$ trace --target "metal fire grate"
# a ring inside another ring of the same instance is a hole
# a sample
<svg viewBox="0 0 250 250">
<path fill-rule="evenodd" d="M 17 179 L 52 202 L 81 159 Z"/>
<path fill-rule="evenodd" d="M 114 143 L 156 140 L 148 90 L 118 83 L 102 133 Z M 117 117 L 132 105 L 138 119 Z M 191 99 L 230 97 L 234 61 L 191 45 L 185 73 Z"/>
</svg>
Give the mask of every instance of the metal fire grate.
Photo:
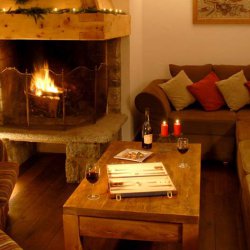
<svg viewBox="0 0 250 250">
<path fill-rule="evenodd" d="M 32 80 L 33 74 L 26 71 L 25 73 L 21 72 L 15 68 L 11 67 L 4 69 L 0 74 L 0 114 L 2 125 L 37 127 L 46 127 L 54 129 L 71 127 L 88 123 L 95 123 L 98 118 L 106 113 L 107 99 L 107 66 L 103 63 L 93 70 L 83 66 L 78 67 L 69 72 L 62 71 L 57 73 L 49 69 L 48 72 L 50 77 L 54 80 L 55 86 L 59 89 L 59 93 L 52 93 L 47 91 L 43 91 L 40 96 L 35 95 L 34 91 L 30 88 Z M 45 68 L 41 70 L 47 70 Z"/>
</svg>

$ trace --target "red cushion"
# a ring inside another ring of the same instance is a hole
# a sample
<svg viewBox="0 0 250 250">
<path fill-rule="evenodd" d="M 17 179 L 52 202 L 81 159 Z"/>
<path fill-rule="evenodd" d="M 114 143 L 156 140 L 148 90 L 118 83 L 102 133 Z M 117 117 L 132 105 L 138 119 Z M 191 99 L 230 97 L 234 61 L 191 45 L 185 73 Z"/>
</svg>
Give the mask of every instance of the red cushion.
<svg viewBox="0 0 250 250">
<path fill-rule="evenodd" d="M 201 80 L 191 85 L 187 86 L 187 88 L 191 93 L 203 107 L 206 111 L 212 111 L 220 109 L 225 103 L 224 99 L 222 95 L 218 89 L 215 83 L 215 82 L 220 81 L 218 77 L 214 72 L 210 72 L 208 75 Z"/>
<path fill-rule="evenodd" d="M 245 85 L 249 91 L 250 93 L 250 81 L 249 81 L 245 83 Z"/>
</svg>

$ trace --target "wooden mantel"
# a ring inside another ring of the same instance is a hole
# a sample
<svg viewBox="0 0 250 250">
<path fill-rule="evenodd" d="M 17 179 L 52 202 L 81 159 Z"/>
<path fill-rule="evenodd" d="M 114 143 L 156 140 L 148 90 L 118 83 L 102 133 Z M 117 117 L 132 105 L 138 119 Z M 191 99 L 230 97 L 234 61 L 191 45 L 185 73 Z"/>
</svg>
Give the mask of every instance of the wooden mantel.
<svg viewBox="0 0 250 250">
<path fill-rule="evenodd" d="M 72 13 L 56 14 L 45 14 L 43 19 L 39 19 L 35 22 L 34 18 L 23 14 L 10 14 L 0 13 L 0 39 L 7 39 L 9 40 L 14 39 L 37 40 L 106 40 L 114 38 L 128 36 L 130 33 L 130 16 L 122 14 L 92 13 L 76 14 Z M 112 2 L 109 0 L 99 0 L 91 1 L 79 0 L 63 1 L 65 3 L 62 5 L 61 1 L 55 0 L 46 1 L 44 0 L 29 0 L 27 5 L 16 6 L 14 0 L 8 0 L 3 4 L 1 0 L 0 9 L 14 9 L 19 7 L 26 8 L 34 7 L 51 8 L 66 8 L 95 7 L 96 9 L 100 9 L 100 7 L 108 7 L 112 6 Z"/>
</svg>

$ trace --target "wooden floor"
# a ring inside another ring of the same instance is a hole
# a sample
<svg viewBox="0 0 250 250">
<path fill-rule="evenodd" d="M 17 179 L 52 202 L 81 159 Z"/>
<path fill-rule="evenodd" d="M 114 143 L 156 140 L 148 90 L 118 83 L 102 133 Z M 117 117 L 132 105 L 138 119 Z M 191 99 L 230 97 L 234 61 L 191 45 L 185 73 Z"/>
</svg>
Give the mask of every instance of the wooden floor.
<svg viewBox="0 0 250 250">
<path fill-rule="evenodd" d="M 63 238 L 62 209 L 63 204 L 77 186 L 76 184 L 66 184 L 64 166 L 65 156 L 60 154 L 40 154 L 27 162 L 21 166 L 19 178 L 15 188 L 10 202 L 9 221 L 7 232 L 14 239 L 26 250 L 64 250 Z M 200 250 L 246 250 L 245 240 L 240 207 L 238 182 L 236 170 L 233 166 L 224 166 L 219 163 L 202 163 L 201 196 L 200 244 Z M 178 247 L 166 247 L 160 244 L 146 242 L 124 241 L 115 242 L 110 240 L 99 240 L 99 241 L 88 239 L 88 250 L 109 250 L 114 249 L 119 250 L 132 249 L 141 250 L 167 250 L 178 249 Z M 93 241 L 96 245 L 94 248 Z"/>
</svg>

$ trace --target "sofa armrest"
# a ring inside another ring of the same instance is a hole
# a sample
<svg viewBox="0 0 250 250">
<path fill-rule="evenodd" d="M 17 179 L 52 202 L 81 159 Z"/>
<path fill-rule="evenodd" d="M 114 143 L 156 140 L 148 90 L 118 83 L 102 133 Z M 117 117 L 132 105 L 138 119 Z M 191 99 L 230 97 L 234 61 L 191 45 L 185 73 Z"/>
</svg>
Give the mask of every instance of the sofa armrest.
<svg viewBox="0 0 250 250">
<path fill-rule="evenodd" d="M 158 86 L 161 83 L 166 82 L 166 79 L 157 79 L 148 84 L 135 98 L 135 105 L 139 112 L 144 113 L 146 107 L 150 108 L 150 115 L 151 119 L 157 120 L 168 119 L 169 114 L 172 110 L 170 104 L 166 95 L 162 88 Z"/>
<path fill-rule="evenodd" d="M 5 231 L 0 230 L 0 249 L 11 250 L 22 250 L 22 248 L 8 235 L 4 232 Z"/>
<path fill-rule="evenodd" d="M 0 162 L 0 207 L 6 204 L 9 200 L 13 190 L 16 183 L 19 170 L 19 166 L 17 163 L 11 162 Z"/>
</svg>

